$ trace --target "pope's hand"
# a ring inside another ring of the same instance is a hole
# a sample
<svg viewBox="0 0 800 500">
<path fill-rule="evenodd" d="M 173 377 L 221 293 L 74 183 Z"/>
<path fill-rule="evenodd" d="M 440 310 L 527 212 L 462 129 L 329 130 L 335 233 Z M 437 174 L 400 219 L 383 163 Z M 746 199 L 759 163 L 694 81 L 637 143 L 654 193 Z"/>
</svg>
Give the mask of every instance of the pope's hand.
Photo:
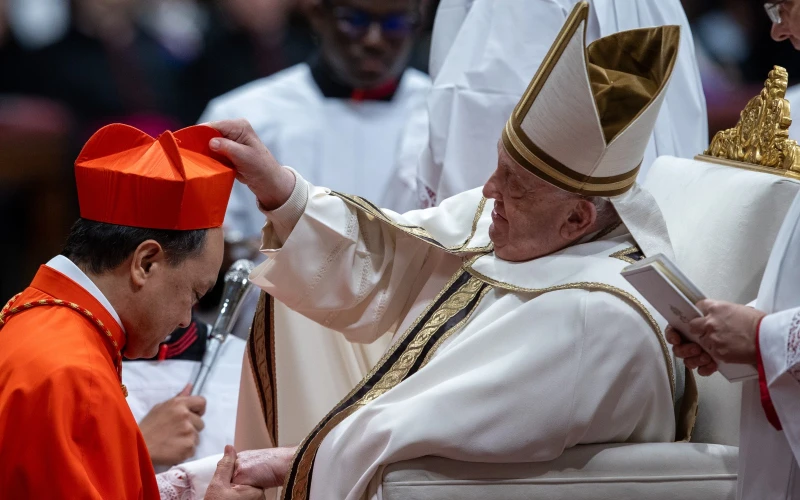
<svg viewBox="0 0 800 500">
<path fill-rule="evenodd" d="M 264 494 L 262 489 L 247 486 L 232 484 L 231 480 L 237 463 L 237 455 L 235 449 L 231 446 L 226 446 L 223 458 L 218 463 L 216 471 L 206 491 L 204 498 L 206 500 L 262 500 Z"/>
<path fill-rule="evenodd" d="M 237 178 L 251 190 L 266 210 L 273 210 L 278 208 L 288 200 L 294 188 L 295 182 L 294 174 L 288 169 L 280 165 L 261 141 L 248 121 L 241 119 L 208 123 L 222 134 L 221 138 L 212 139 L 208 144 L 211 149 L 229 158 L 237 170 Z"/>
<path fill-rule="evenodd" d="M 267 449 L 243 451 L 239 455 L 237 462 L 237 467 L 233 477 L 233 482 L 237 484 L 248 485 L 266 489 L 282 486 L 290 468 L 296 448 L 269 448 Z"/>
<path fill-rule="evenodd" d="M 671 326 L 667 326 L 666 333 L 666 338 L 669 343 L 673 345 L 673 351 L 676 357 L 683 359 L 685 366 L 690 369 L 696 369 L 699 374 L 703 376 L 709 376 L 717 371 L 717 366 L 713 359 L 707 354 L 702 349 L 698 344 L 684 341 L 679 332 Z"/>
<path fill-rule="evenodd" d="M 155 406 L 144 418 L 139 425 L 154 465 L 171 466 L 182 462 L 194 455 L 199 439 L 199 432 L 205 427 L 201 418 L 205 411 L 206 399 L 200 396 L 191 396 L 191 383 L 176 396 Z"/>
</svg>

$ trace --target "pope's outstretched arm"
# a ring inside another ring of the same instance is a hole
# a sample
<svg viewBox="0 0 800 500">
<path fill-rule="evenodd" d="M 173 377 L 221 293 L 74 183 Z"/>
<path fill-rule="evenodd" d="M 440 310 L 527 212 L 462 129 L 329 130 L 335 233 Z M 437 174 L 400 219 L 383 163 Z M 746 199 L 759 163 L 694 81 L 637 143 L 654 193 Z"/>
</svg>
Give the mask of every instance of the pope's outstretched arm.
<svg viewBox="0 0 800 500">
<path fill-rule="evenodd" d="M 415 238 L 367 216 L 324 188 L 313 186 L 291 169 L 280 165 L 263 144 L 245 119 L 211 123 L 224 136 L 209 142 L 212 149 L 228 157 L 237 168 L 237 177 L 254 192 L 267 219 L 263 232 L 262 250 L 269 258 L 250 275 L 254 283 L 292 309 L 327 327 L 340 331 L 351 341 L 369 343 L 397 327 L 396 323 L 405 313 L 406 301 L 424 282 L 419 275 L 431 251 L 431 247 Z"/>
</svg>

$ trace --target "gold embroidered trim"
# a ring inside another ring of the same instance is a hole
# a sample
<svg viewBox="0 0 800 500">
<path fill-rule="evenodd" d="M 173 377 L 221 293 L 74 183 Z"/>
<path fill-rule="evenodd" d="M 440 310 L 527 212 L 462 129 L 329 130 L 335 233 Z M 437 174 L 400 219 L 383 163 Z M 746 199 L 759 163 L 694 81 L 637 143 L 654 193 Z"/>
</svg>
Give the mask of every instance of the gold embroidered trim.
<svg viewBox="0 0 800 500">
<path fill-rule="evenodd" d="M 629 171 L 625 180 L 601 184 L 597 183 L 589 183 L 584 180 L 576 180 L 564 174 L 542 160 L 531 151 L 523 143 L 511 121 L 509 121 L 504 130 L 505 135 L 509 140 L 513 150 L 523 157 L 532 168 L 527 168 L 535 173 L 536 170 L 547 177 L 563 184 L 582 194 L 589 195 L 600 195 L 611 196 L 627 191 L 635 181 L 639 170 L 640 165 Z M 602 178 L 593 178 L 597 180 Z"/>
<path fill-rule="evenodd" d="M 495 287 L 522 293 L 528 293 L 541 295 L 549 292 L 572 289 L 581 289 L 589 291 L 602 291 L 618 297 L 632 305 L 647 321 L 658 339 L 667 368 L 673 402 L 675 398 L 675 386 L 674 369 L 668 347 L 660 327 L 655 319 L 649 311 L 635 296 L 624 290 L 604 283 L 594 282 L 580 282 L 570 283 L 538 289 L 520 287 L 495 280 L 484 275 L 471 267 L 477 258 L 472 258 L 466 267 L 467 272 L 487 283 Z"/>
<path fill-rule="evenodd" d="M 91 311 L 71 302 L 67 305 L 63 300 L 57 299 L 42 299 L 36 302 L 30 302 L 21 304 L 22 310 L 14 306 L 16 302 L 23 293 L 17 293 L 0 311 L 0 330 L 12 316 L 38 306 L 58 306 L 69 307 L 89 319 L 100 333 L 105 335 L 106 341 L 111 344 L 115 355 L 114 364 L 117 371 L 121 389 L 124 397 L 128 398 L 128 391 L 126 386 L 122 382 L 122 355 L 120 347 L 109 329 Z"/>
<path fill-rule="evenodd" d="M 338 197 L 351 205 L 367 214 L 369 217 L 377 219 L 403 232 L 419 239 L 440 249 L 450 253 L 479 252 L 490 252 L 493 248 L 491 241 L 488 245 L 481 247 L 466 247 L 476 234 L 479 221 L 484 210 L 487 199 L 482 197 L 474 216 L 470 236 L 460 245 L 452 247 L 448 247 L 439 242 L 429 231 L 422 227 L 402 224 L 398 223 L 379 208 L 375 206 L 368 201 L 360 197 L 332 191 L 331 194 Z"/>
<path fill-rule="evenodd" d="M 633 264 L 637 262 L 637 261 L 627 256 L 632 254 L 641 253 L 641 250 L 637 246 L 633 246 L 614 253 L 609 256 L 609 257 L 618 259 L 628 263 Z"/>
<path fill-rule="evenodd" d="M 443 343 L 450 338 L 453 334 L 461 329 L 468 320 L 472 317 L 472 312 L 470 314 L 440 337 L 426 356 L 420 367 L 420 369 L 427 365 L 435 355 Z M 486 286 L 479 295 L 478 304 L 482 301 L 486 294 L 494 288 L 490 286 Z"/>
<path fill-rule="evenodd" d="M 274 298 L 262 291 L 255 313 L 248 342 L 248 351 L 252 374 L 258 386 L 258 394 L 266 428 L 272 442 L 273 446 L 279 446 L 278 435 L 277 386 L 275 356 L 274 327 Z M 267 306 L 270 312 L 269 324 L 267 327 L 266 316 Z"/>
<path fill-rule="evenodd" d="M 421 328 L 402 354 L 374 386 L 360 399 L 346 408 L 336 411 L 339 407 L 352 398 L 386 365 L 408 338 L 419 326 L 422 319 L 428 315 L 434 306 L 465 272 L 460 268 L 438 294 L 381 359 L 353 390 L 332 409 L 322 421 L 327 423 L 307 436 L 297 450 L 283 488 L 283 500 L 307 500 L 310 476 L 319 445 L 336 425 L 369 402 L 387 392 L 406 377 L 421 354 L 422 350 L 435 332 L 439 328 L 470 304 L 486 285 L 479 279 L 472 277 L 449 297 L 431 316 L 427 323 Z M 294 485 L 289 485 L 294 471 Z"/>
</svg>

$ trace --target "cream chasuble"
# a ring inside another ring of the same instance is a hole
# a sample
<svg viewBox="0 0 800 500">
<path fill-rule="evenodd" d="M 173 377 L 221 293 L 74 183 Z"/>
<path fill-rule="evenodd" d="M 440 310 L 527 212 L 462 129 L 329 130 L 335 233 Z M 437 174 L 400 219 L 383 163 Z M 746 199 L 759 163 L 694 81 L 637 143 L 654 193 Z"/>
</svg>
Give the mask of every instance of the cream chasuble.
<svg viewBox="0 0 800 500">
<path fill-rule="evenodd" d="M 743 403 L 741 425 L 739 468 L 739 499 L 746 500 L 800 499 L 800 419 L 800 308 L 800 220 L 800 197 L 797 197 L 790 209 L 779 233 L 762 280 L 756 307 L 771 314 L 763 319 L 759 332 L 759 347 L 769 394 L 783 430 L 778 432 L 767 420 L 762 402 L 762 392 L 757 381 L 747 382 L 743 388 Z"/>
</svg>

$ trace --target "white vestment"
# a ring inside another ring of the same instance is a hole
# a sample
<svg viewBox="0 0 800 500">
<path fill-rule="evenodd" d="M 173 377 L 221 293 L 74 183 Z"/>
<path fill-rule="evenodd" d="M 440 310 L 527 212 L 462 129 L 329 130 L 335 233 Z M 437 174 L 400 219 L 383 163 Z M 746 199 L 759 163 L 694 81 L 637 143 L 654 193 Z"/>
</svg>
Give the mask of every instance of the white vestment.
<svg viewBox="0 0 800 500">
<path fill-rule="evenodd" d="M 379 211 L 360 198 L 341 196 L 298 179 L 292 199 L 306 198 L 302 215 L 271 214 L 262 239 L 268 259 L 251 274 L 252 281 L 289 307 L 319 323 L 342 333 L 352 342 L 368 342 L 388 332 L 395 334 L 393 346 L 373 373 L 350 396 L 358 399 L 315 436 L 320 444 L 313 467 L 311 499 L 380 498 L 379 488 L 369 489 L 374 473 L 384 465 L 429 454 L 467 461 L 508 462 L 545 461 L 558 457 L 564 449 L 581 443 L 671 441 L 675 433 L 672 360 L 661 335 L 662 319 L 619 274 L 637 250 L 625 226 L 597 241 L 583 243 L 529 262 L 515 263 L 496 258 L 487 235 L 493 203 L 483 201 L 479 188 L 451 198 L 440 207 L 403 214 Z M 253 402 L 254 388 L 263 382 L 257 366 L 252 381 L 243 381 L 236 443 L 246 448 L 268 443 L 262 413 L 265 395 Z M 190 475 L 203 476 L 200 468 L 189 463 Z M 308 472 L 311 463 L 300 461 Z"/>
<path fill-rule="evenodd" d="M 739 499 L 744 500 L 800 500 L 800 419 L 800 308 L 800 210 L 800 195 L 795 200 L 786 217 L 779 233 L 762 280 L 756 307 L 770 314 L 762 320 L 759 333 L 759 347 L 769 394 L 784 431 L 778 431 L 768 422 L 761 401 L 761 394 L 758 381 L 748 382 L 744 385 L 740 443 L 739 474 Z"/>
<path fill-rule="evenodd" d="M 207 400 L 206 411 L 202 418 L 205 425 L 199 436 L 200 440 L 191 461 L 220 453 L 227 444 L 233 444 L 237 409 L 241 366 L 246 344 L 243 340 L 229 335 L 220 348 L 219 356 L 207 380 L 202 394 Z M 194 380 L 200 366 L 199 361 L 169 359 L 161 361 L 127 361 L 123 363 L 123 382 L 128 390 L 127 401 L 137 422 L 141 421 L 154 406 L 176 396 L 186 385 Z M 161 472 L 166 468 L 156 467 L 156 472 Z"/>
<path fill-rule="evenodd" d="M 497 162 L 496 143 L 507 120 L 542 61 L 577 0 L 442 0 L 436 15 L 431 53 L 431 74 L 434 79 L 426 109 L 420 109 L 409 122 L 403 142 L 410 149 L 400 155 L 395 184 L 405 187 L 386 194 L 387 205 L 401 211 L 435 205 L 445 198 L 484 184 L 491 174 Z M 642 163 L 639 179 L 643 180 L 648 168 L 657 157 L 663 155 L 692 158 L 708 146 L 707 112 L 689 24 L 679 0 L 589 0 L 591 6 L 586 43 L 619 31 L 662 25 L 680 25 L 682 30 L 679 54 L 662 107 Z M 416 156 L 420 157 L 418 162 L 408 161 Z"/>
</svg>

